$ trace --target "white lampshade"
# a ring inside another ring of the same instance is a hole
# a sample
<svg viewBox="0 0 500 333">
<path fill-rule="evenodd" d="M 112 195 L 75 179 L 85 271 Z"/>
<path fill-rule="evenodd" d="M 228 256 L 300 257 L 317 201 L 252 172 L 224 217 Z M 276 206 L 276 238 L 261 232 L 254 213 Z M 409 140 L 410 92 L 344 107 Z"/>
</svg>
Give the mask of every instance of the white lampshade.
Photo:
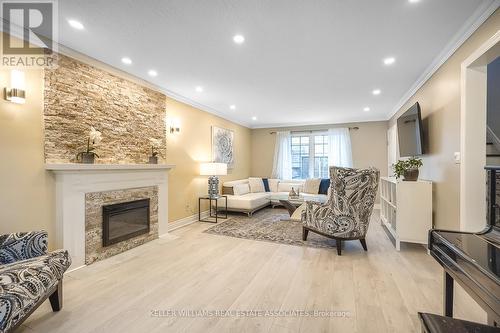
<svg viewBox="0 0 500 333">
<path fill-rule="evenodd" d="M 201 163 L 200 166 L 200 175 L 207 176 L 216 176 L 227 175 L 227 164 L 225 163 L 215 163 L 212 162 L 208 163 Z"/>
</svg>

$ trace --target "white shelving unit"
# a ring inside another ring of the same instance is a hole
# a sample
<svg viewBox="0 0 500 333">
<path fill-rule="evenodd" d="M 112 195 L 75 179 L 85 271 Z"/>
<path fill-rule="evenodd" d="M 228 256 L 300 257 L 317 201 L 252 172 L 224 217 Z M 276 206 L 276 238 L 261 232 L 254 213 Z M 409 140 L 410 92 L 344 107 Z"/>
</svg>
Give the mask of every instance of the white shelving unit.
<svg viewBox="0 0 500 333">
<path fill-rule="evenodd" d="M 427 244 L 428 240 L 428 232 L 432 227 L 432 182 L 423 180 L 415 181 L 400 181 L 395 178 L 389 177 L 382 177 L 380 185 L 381 209 L 381 223 L 387 230 L 395 241 L 396 248 L 399 252 L 401 242 Z"/>
</svg>

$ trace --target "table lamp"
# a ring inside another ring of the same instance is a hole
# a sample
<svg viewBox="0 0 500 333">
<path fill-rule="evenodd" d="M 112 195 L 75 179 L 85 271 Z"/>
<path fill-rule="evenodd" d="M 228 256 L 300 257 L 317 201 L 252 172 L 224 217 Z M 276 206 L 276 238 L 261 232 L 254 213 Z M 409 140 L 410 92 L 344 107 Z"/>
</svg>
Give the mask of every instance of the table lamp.
<svg viewBox="0 0 500 333">
<path fill-rule="evenodd" d="M 213 198 L 219 196 L 219 181 L 218 176 L 227 175 L 227 164 L 223 163 L 218 163 L 210 162 L 208 163 L 201 163 L 200 168 L 200 175 L 205 176 L 209 176 L 208 181 L 208 193 L 209 197 Z"/>
</svg>

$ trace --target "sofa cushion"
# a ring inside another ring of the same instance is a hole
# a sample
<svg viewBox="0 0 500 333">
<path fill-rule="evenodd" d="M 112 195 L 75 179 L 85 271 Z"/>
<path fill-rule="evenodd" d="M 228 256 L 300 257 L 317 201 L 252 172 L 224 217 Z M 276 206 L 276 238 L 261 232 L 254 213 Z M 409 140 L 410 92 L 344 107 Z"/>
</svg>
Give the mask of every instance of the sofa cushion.
<svg viewBox="0 0 500 333">
<path fill-rule="evenodd" d="M 244 184 L 237 184 L 233 186 L 233 194 L 236 195 L 244 195 L 250 193 L 250 188 L 248 183 Z"/>
<path fill-rule="evenodd" d="M 278 187 L 278 192 L 290 192 L 292 188 L 297 192 L 297 190 L 302 191 L 303 191 L 303 184 L 301 183 L 280 182 L 279 182 Z"/>
<path fill-rule="evenodd" d="M 48 295 L 49 292 L 56 286 L 71 263 L 68 252 L 63 250 L 59 250 L 38 257 L 9 264 L 0 267 L 0 332 L 5 332 L 14 326 L 28 314 L 38 302 Z"/>
<path fill-rule="evenodd" d="M 228 196 L 227 199 L 228 208 L 233 209 L 252 210 L 254 209 L 270 203 L 270 193 L 262 192 L 258 193 L 249 193 L 244 195 L 238 196 L 234 195 L 232 196 Z"/>
<path fill-rule="evenodd" d="M 252 193 L 256 193 L 265 192 L 265 189 L 264 184 L 262 178 L 250 177 L 249 180 L 250 190 Z"/>
<path fill-rule="evenodd" d="M 269 186 L 270 192 L 278 192 L 278 185 L 280 181 L 279 179 L 268 179 Z"/>
<path fill-rule="evenodd" d="M 313 194 L 318 194 L 321 181 L 321 178 L 311 178 L 313 179 L 308 179 L 305 181 L 304 188 L 303 192 Z"/>
<path fill-rule="evenodd" d="M 327 196 L 330 185 L 330 180 L 329 178 L 327 179 L 321 179 L 321 180 L 319 188 L 319 194 L 323 194 Z"/>
</svg>

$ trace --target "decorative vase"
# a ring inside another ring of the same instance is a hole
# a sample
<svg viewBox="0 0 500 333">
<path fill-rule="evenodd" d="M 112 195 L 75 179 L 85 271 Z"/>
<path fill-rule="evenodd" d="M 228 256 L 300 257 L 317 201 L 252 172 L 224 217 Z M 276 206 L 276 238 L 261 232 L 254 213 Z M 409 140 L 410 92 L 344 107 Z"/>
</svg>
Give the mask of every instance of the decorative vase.
<svg viewBox="0 0 500 333">
<path fill-rule="evenodd" d="M 415 168 L 416 169 L 411 169 L 405 170 L 404 175 L 404 181 L 417 181 L 419 176 L 419 169 Z"/>
<path fill-rule="evenodd" d="M 81 163 L 86 164 L 94 164 L 96 154 L 92 152 L 82 152 L 78 155 L 81 156 Z"/>
<path fill-rule="evenodd" d="M 149 164 L 158 164 L 158 157 L 156 156 L 150 156 L 149 159 Z"/>
</svg>

